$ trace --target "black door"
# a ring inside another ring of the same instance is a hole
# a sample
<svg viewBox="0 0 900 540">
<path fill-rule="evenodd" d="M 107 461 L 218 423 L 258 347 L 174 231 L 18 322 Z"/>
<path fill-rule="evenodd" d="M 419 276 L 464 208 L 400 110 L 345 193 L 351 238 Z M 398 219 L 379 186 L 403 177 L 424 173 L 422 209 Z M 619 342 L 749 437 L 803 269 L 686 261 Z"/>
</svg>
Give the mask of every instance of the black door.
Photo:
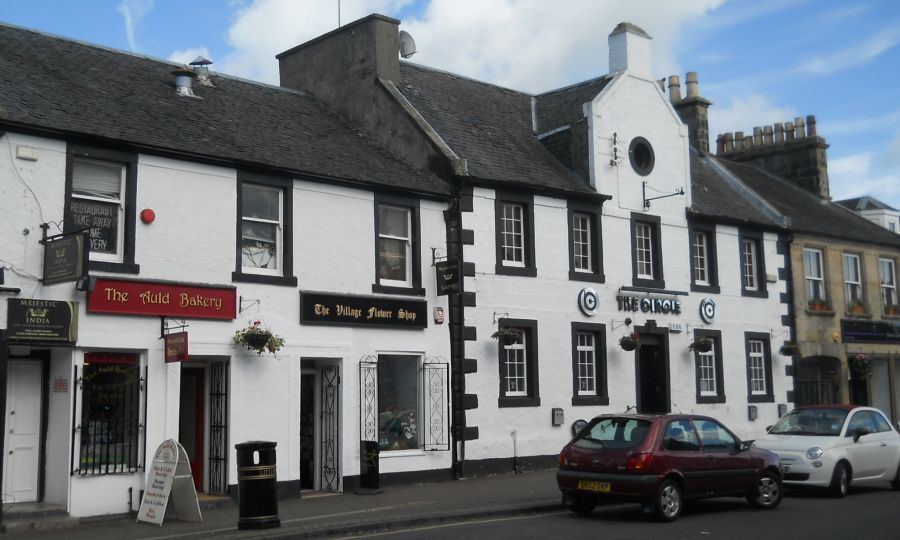
<svg viewBox="0 0 900 540">
<path fill-rule="evenodd" d="M 300 459 L 301 471 L 300 475 L 301 489 L 315 489 L 315 375 L 303 373 L 301 377 L 301 415 L 300 438 Z"/>
<path fill-rule="evenodd" d="M 667 413 L 671 410 L 670 405 L 668 366 L 668 356 L 664 341 L 660 336 L 642 333 L 640 339 L 641 346 L 636 352 L 637 407 L 639 413 Z"/>
</svg>

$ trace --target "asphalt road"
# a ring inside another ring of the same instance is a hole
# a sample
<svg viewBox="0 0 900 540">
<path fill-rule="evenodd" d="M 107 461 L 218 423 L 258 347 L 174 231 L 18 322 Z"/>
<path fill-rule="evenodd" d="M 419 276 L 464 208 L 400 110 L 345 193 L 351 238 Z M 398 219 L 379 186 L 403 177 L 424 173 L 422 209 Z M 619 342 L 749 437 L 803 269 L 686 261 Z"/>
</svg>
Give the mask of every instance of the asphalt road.
<svg viewBox="0 0 900 540">
<path fill-rule="evenodd" d="M 777 509 L 769 511 L 752 509 L 743 499 L 715 499 L 689 503 L 680 518 L 672 523 L 657 523 L 649 516 L 641 513 L 638 505 L 615 505 L 598 507 L 591 516 L 579 516 L 561 509 L 557 512 L 447 524 L 349 537 L 400 540 L 426 538 L 430 540 L 449 540 L 489 538 L 493 540 L 511 539 L 524 540 L 601 537 L 605 540 L 647 538 L 665 534 L 666 540 L 719 538 L 731 540 L 788 539 L 794 540 L 865 539 L 900 539 L 900 494 L 887 487 L 883 489 L 853 489 L 845 499 L 832 499 L 821 493 L 790 491 Z"/>
</svg>

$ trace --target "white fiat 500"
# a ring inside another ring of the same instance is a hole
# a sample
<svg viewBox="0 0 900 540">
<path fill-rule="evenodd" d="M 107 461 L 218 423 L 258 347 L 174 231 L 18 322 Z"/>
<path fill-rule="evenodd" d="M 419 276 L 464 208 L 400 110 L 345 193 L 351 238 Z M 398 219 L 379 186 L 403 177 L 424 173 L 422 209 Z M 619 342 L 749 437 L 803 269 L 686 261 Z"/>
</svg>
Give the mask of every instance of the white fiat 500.
<svg viewBox="0 0 900 540">
<path fill-rule="evenodd" d="M 780 418 L 765 436 L 755 441 L 754 445 L 774 452 L 779 456 L 783 469 L 785 486 L 811 486 L 827 488 L 834 497 L 844 497 L 852 481 L 853 485 L 878 485 L 889 481 L 894 490 L 900 490 L 900 435 L 881 411 L 875 408 L 850 405 L 818 405 L 797 408 Z"/>
</svg>

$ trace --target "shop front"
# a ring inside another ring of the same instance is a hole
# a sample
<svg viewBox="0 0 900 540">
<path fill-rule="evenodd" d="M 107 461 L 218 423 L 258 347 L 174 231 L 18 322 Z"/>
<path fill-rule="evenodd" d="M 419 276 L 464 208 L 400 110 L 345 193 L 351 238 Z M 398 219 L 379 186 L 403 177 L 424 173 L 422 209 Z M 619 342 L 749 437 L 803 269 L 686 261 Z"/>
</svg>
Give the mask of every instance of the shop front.
<svg viewBox="0 0 900 540">
<path fill-rule="evenodd" d="M 851 403 L 876 407 L 885 412 L 895 424 L 900 425 L 900 321 L 888 320 L 865 321 L 853 319 L 843 319 L 841 323 L 841 336 L 846 348 L 846 362 L 850 399 Z"/>
</svg>

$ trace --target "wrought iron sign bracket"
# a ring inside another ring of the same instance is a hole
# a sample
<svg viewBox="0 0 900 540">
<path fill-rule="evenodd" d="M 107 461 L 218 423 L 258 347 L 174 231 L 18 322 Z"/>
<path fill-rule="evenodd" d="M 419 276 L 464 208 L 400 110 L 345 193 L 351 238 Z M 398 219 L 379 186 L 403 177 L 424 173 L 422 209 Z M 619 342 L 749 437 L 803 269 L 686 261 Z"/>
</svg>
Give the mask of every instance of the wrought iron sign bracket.
<svg viewBox="0 0 900 540">
<path fill-rule="evenodd" d="M 642 181 L 643 206 L 644 210 L 648 210 L 650 207 L 650 203 L 651 201 L 675 196 L 684 195 L 684 188 L 679 188 L 675 192 L 667 194 L 654 197 L 646 197 L 647 181 Z"/>
<path fill-rule="evenodd" d="M 185 323 L 185 319 L 181 319 L 181 325 L 176 325 L 174 324 L 170 326 L 165 316 L 160 317 L 161 321 L 161 330 L 159 339 L 164 339 L 165 335 L 175 330 L 178 330 L 187 328 L 191 325 Z"/>
<path fill-rule="evenodd" d="M 260 299 L 245 299 L 241 296 L 239 299 L 239 314 L 244 312 L 246 310 L 255 305 L 260 306 Z"/>
<path fill-rule="evenodd" d="M 449 258 L 446 256 L 440 256 L 436 254 L 440 248 L 431 247 L 432 255 L 432 267 L 436 266 L 437 263 L 447 260 Z"/>
</svg>

